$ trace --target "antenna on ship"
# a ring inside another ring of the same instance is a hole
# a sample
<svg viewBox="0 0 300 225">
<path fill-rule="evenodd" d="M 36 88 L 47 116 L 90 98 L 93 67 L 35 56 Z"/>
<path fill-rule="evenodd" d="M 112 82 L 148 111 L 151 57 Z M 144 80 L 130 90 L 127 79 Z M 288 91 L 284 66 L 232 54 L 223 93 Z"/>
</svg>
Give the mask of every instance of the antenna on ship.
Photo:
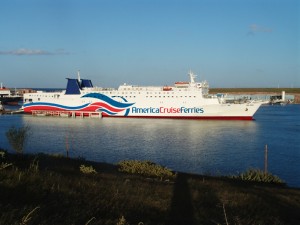
<svg viewBox="0 0 300 225">
<path fill-rule="evenodd" d="M 82 81 L 81 80 L 80 75 L 80 71 L 79 69 L 77 74 L 78 76 L 78 82 Z"/>
<path fill-rule="evenodd" d="M 196 76 L 190 69 L 189 73 L 190 79 L 190 83 L 193 83 L 191 84 L 195 83 L 195 80 Z"/>
</svg>

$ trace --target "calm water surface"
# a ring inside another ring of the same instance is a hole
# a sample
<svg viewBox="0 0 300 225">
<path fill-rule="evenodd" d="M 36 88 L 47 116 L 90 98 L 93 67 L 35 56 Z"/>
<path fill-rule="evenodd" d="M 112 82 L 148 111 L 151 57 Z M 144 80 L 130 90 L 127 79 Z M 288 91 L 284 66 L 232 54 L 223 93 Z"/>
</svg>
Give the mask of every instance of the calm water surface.
<svg viewBox="0 0 300 225">
<path fill-rule="evenodd" d="M 283 179 L 291 186 L 300 187 L 300 105 L 288 105 L 286 106 L 262 106 L 256 114 L 256 121 L 203 121 L 160 119 L 130 119 L 114 118 L 94 119 L 39 117 L 33 117 L 29 115 L 12 115 L 0 116 L 0 147 L 12 151 L 5 136 L 5 132 L 13 125 L 18 126 L 27 125 L 31 126 L 31 135 L 24 152 L 31 153 L 36 153 L 40 152 L 54 154 L 66 154 L 66 142 L 68 143 L 70 157 L 83 157 L 90 160 L 112 163 L 116 163 L 121 160 L 128 159 L 149 160 L 179 171 L 206 174 L 226 175 L 244 171 L 250 168 L 264 168 L 264 149 L 266 144 L 268 145 L 269 155 L 268 167 L 269 171 Z"/>
</svg>

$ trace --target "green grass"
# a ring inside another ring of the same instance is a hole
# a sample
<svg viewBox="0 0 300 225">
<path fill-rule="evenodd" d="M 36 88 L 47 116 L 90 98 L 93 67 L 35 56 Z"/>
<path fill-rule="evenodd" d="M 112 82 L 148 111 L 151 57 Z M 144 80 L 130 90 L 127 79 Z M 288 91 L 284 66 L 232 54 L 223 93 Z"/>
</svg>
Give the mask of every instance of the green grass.
<svg viewBox="0 0 300 225">
<path fill-rule="evenodd" d="M 165 167 L 161 166 L 149 161 L 128 160 L 124 160 L 126 161 L 122 161 L 117 164 L 119 167 L 119 171 L 128 173 L 133 174 L 139 174 L 145 176 L 157 178 L 160 178 L 160 180 L 167 179 L 174 179 L 177 175 L 174 173 L 169 169 Z"/>
<path fill-rule="evenodd" d="M 119 171 L 120 166 L 86 161 L 82 159 L 70 159 L 63 157 L 57 157 L 40 154 L 36 155 L 25 155 L 6 154 L 0 158 L 1 163 L 12 163 L 12 165 L 0 170 L 0 224 L 24 224 L 31 225 L 35 224 L 52 225 L 68 224 L 83 225 L 105 224 L 109 225 L 124 224 L 136 225 L 141 224 L 151 224 L 155 225 L 164 224 L 226 224 L 225 215 L 229 224 L 300 224 L 300 190 L 286 187 L 287 186 L 253 182 L 249 182 L 221 177 L 213 177 L 181 173 L 177 173 L 173 179 L 149 179 L 149 175 L 131 174 Z M 82 165 L 98 172 L 84 173 L 79 169 Z"/>
<path fill-rule="evenodd" d="M 257 169 L 250 169 L 238 175 L 230 176 L 232 179 L 236 179 L 246 181 L 261 182 L 268 183 L 281 184 L 285 184 L 283 180 L 282 180 L 277 176 L 270 173 L 264 173 L 264 171 Z"/>
</svg>

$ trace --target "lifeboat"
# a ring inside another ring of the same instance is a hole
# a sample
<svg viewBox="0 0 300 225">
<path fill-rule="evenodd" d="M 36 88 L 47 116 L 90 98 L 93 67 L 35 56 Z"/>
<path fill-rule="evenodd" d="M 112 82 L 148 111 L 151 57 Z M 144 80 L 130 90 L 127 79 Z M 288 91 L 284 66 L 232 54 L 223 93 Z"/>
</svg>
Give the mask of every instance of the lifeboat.
<svg viewBox="0 0 300 225">
<path fill-rule="evenodd" d="M 184 88 L 189 86 L 189 82 L 184 82 L 180 81 L 182 82 L 175 82 L 175 86 L 180 88 Z"/>
<path fill-rule="evenodd" d="M 163 91 L 171 91 L 172 89 L 172 87 L 166 86 L 164 86 L 163 89 Z"/>
</svg>

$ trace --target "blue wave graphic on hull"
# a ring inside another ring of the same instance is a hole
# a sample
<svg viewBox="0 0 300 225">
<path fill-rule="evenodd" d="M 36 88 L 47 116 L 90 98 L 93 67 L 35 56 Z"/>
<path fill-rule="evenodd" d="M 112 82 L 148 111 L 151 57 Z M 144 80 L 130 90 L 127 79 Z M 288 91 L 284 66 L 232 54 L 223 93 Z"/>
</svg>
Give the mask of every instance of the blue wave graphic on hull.
<svg viewBox="0 0 300 225">
<path fill-rule="evenodd" d="M 130 106 L 134 105 L 136 103 L 128 103 L 127 99 L 122 96 L 115 96 L 109 97 L 103 94 L 99 93 L 89 93 L 84 95 L 80 98 L 91 98 L 95 99 L 89 102 L 91 103 L 87 103 L 77 106 L 68 106 L 54 103 L 44 102 L 33 102 L 24 104 L 24 107 L 44 107 L 53 107 L 49 110 L 54 110 L 53 108 L 65 110 L 73 111 L 88 110 L 92 110 L 101 111 L 106 114 L 112 116 L 116 115 L 122 112 L 124 116 L 128 116 L 130 112 Z M 120 102 L 113 99 L 116 98 L 121 98 L 117 100 L 123 99 L 122 100 L 124 102 Z"/>
<path fill-rule="evenodd" d="M 108 110 L 102 108 L 99 110 L 98 111 L 104 112 L 110 115 L 116 115 L 117 113 L 112 112 Z"/>
<path fill-rule="evenodd" d="M 91 93 L 87 94 L 81 97 L 83 98 L 85 97 L 96 98 L 105 102 L 115 107 L 120 108 L 126 108 L 131 106 L 135 103 L 123 103 L 116 101 L 105 95 L 98 93 Z"/>
<path fill-rule="evenodd" d="M 122 96 L 112 96 L 113 98 L 118 97 L 122 98 L 125 102 L 128 102 L 127 99 L 126 99 Z M 128 115 L 130 111 L 129 107 L 128 109 L 126 109 L 124 116 L 128 116 Z M 133 102 L 132 106 L 134 104 Z"/>
<path fill-rule="evenodd" d="M 84 108 L 88 106 L 89 104 L 89 103 L 79 106 L 73 106 L 75 107 L 70 106 L 66 106 L 58 104 L 50 103 L 43 102 L 39 102 L 37 103 L 30 103 L 24 104 L 24 107 L 35 106 L 42 106 L 40 105 L 49 106 L 56 107 L 68 110 L 79 110 Z"/>
</svg>

